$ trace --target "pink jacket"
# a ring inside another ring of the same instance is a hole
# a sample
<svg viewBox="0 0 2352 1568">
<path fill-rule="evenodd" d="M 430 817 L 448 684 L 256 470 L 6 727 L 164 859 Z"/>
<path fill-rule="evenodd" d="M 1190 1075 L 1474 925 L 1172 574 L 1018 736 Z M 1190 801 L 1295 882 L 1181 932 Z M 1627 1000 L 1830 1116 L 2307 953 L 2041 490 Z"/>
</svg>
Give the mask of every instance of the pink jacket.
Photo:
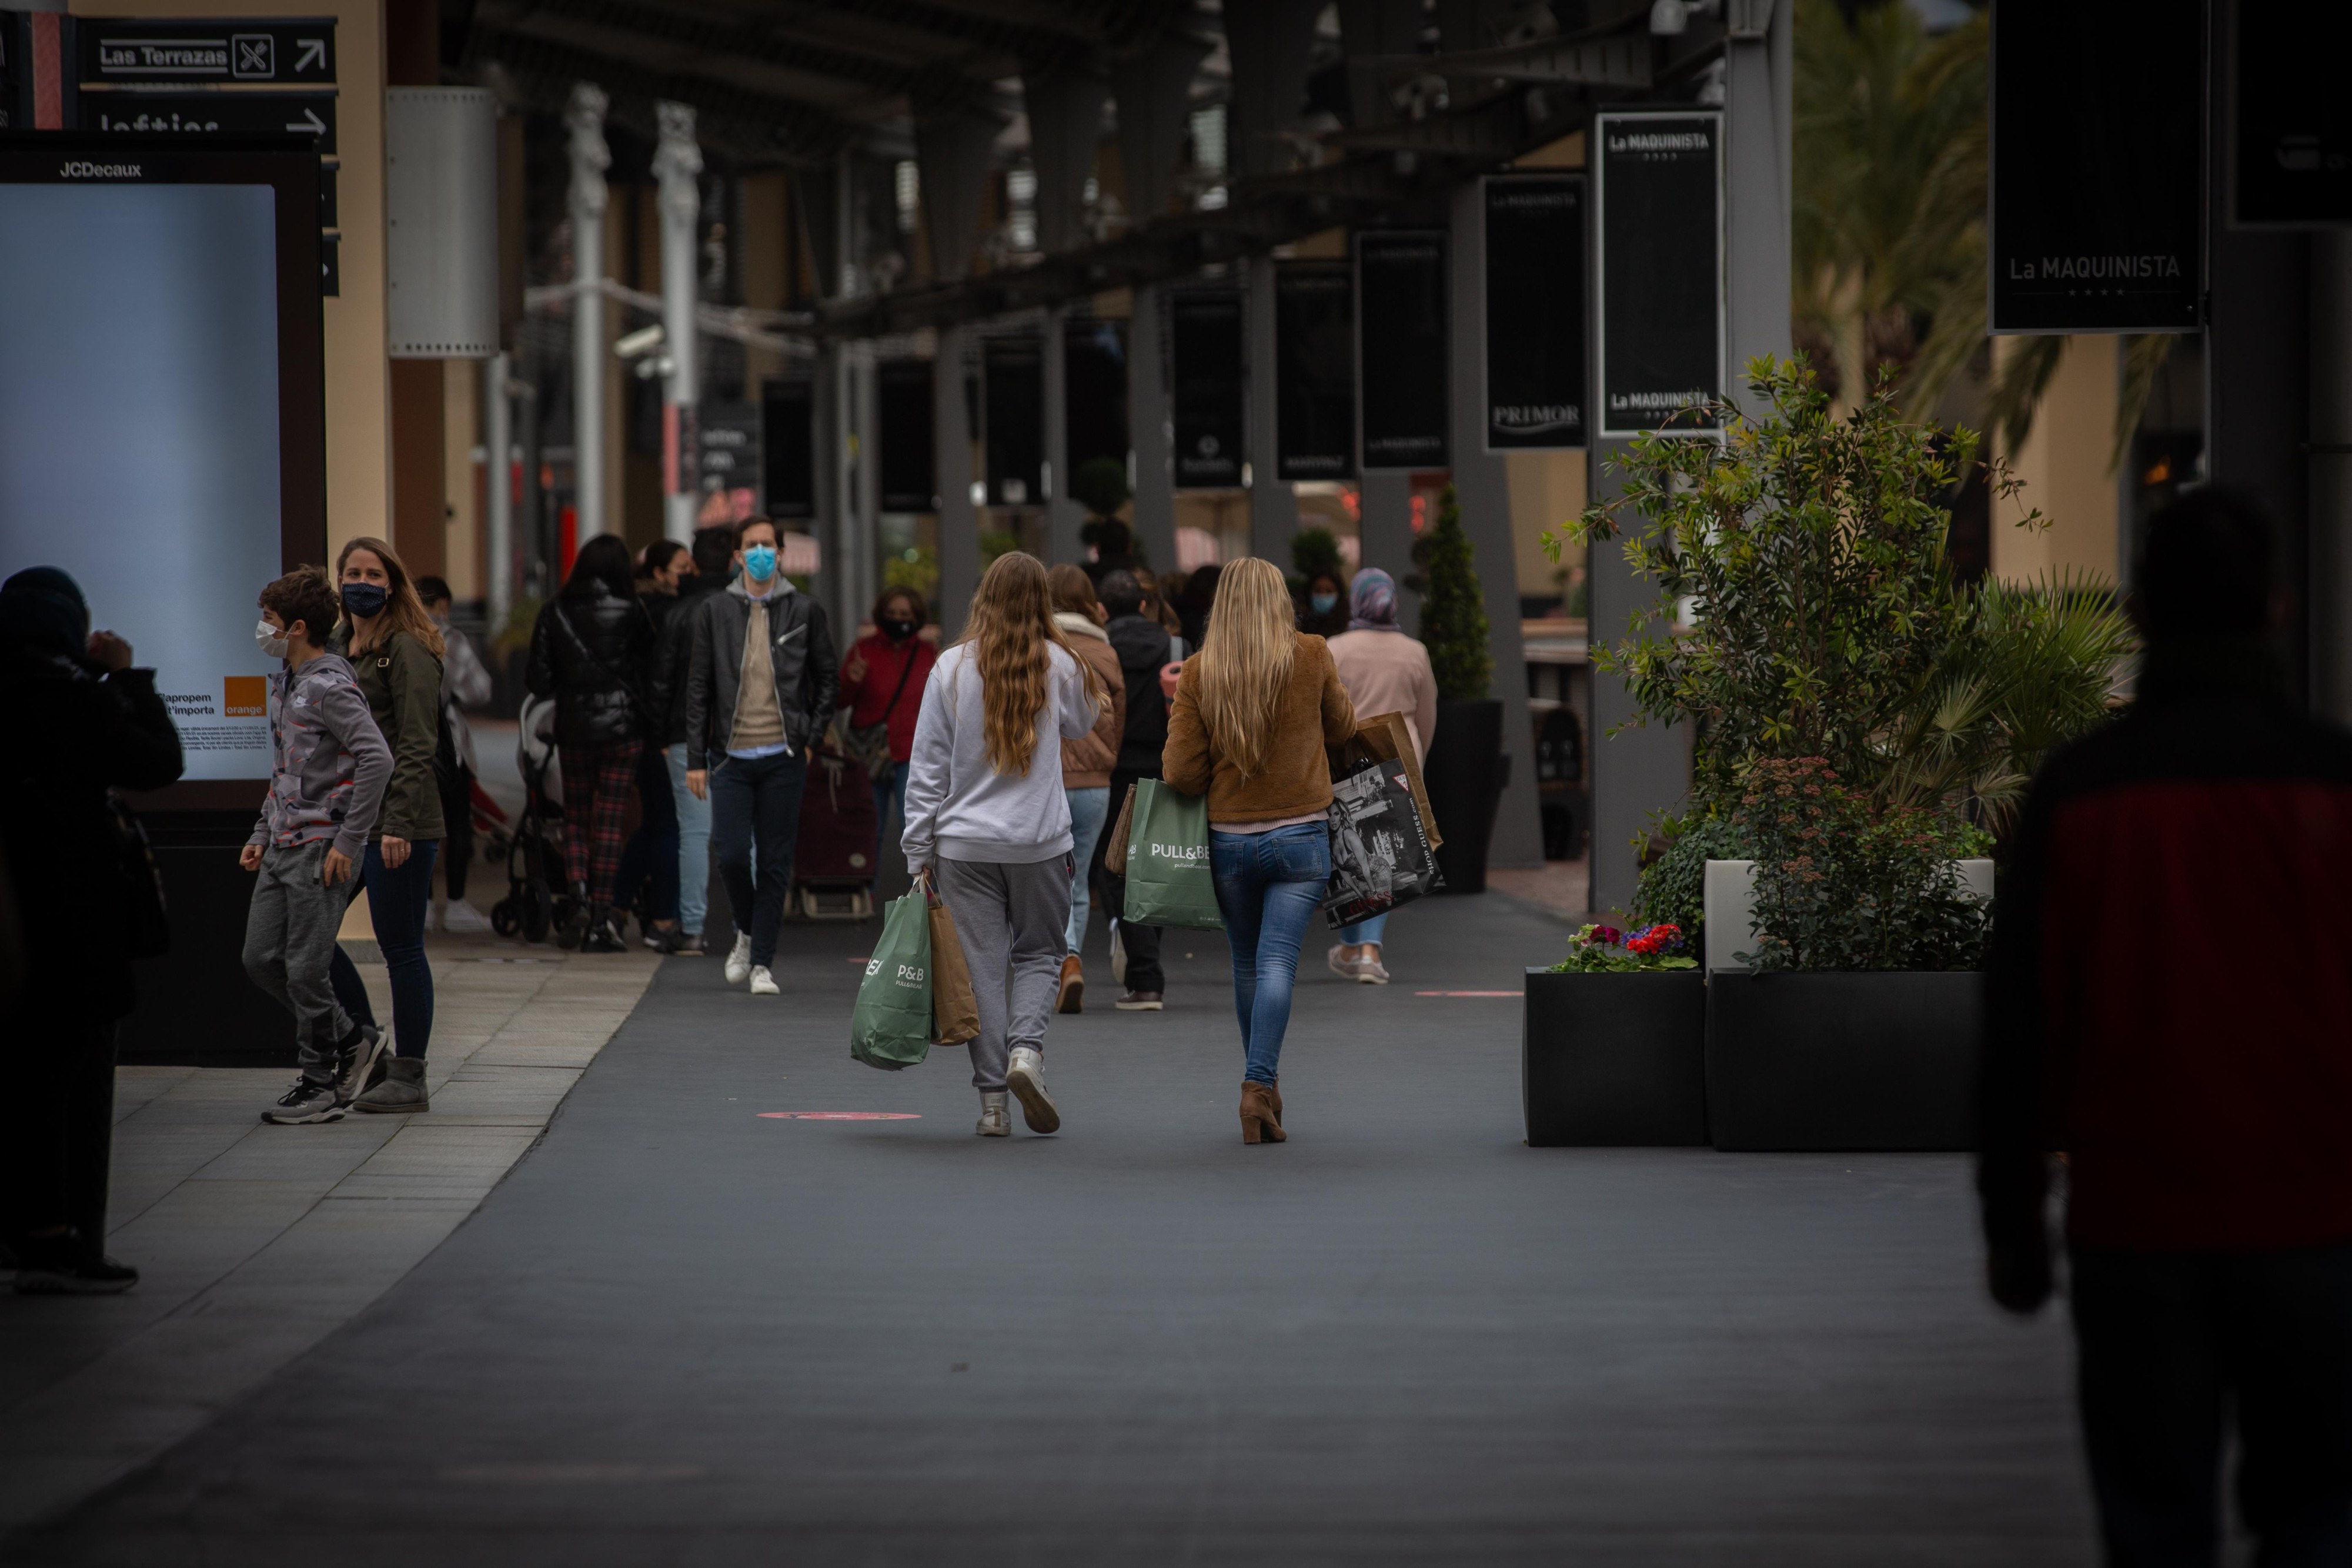
<svg viewBox="0 0 2352 1568">
<path fill-rule="evenodd" d="M 1437 688 L 1428 654 L 1422 643 L 1400 632 L 1350 631 L 1327 640 L 1339 676 L 1360 716 L 1368 718 L 1392 712 L 1404 714 L 1418 753 L 1417 760 L 1425 760 L 1436 716 Z"/>
</svg>

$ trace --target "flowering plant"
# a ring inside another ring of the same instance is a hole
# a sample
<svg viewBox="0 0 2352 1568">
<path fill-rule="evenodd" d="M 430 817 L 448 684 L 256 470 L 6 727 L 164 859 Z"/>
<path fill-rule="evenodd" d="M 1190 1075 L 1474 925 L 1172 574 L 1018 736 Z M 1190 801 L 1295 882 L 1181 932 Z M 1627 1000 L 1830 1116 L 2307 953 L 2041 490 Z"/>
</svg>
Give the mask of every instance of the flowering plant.
<svg viewBox="0 0 2352 1568">
<path fill-rule="evenodd" d="M 1587 924 L 1577 932 L 1566 959 L 1551 967 L 1551 972 L 1647 972 L 1696 968 L 1696 960 L 1687 956 L 1688 940 L 1677 925 L 1662 922 L 1627 933 L 1605 925 Z"/>
<path fill-rule="evenodd" d="M 1847 785 L 1824 758 L 1758 760 L 1745 771 L 1734 821 L 1754 849 L 1756 952 L 1736 956 L 1759 969 L 1851 970 L 1940 970 L 1974 968 L 1980 960 L 1991 909 L 1967 892 L 1952 862 L 1986 852 L 1990 837 L 1951 811 L 1883 803 Z"/>
</svg>

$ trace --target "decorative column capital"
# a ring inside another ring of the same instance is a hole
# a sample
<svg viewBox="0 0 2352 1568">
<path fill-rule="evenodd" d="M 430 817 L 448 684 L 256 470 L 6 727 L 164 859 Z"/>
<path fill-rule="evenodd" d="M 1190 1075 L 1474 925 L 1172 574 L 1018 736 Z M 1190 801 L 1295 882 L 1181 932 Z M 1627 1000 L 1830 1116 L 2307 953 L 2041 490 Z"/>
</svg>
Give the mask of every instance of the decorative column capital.
<svg viewBox="0 0 2352 1568">
<path fill-rule="evenodd" d="M 571 172 L 569 200 L 574 211 L 590 217 L 601 217 L 606 209 L 609 195 L 604 172 L 611 165 L 611 155 L 604 135 L 604 124 L 609 100 L 602 89 L 589 82 L 575 82 L 572 87 L 564 119 L 570 131 L 569 151 Z"/>
</svg>

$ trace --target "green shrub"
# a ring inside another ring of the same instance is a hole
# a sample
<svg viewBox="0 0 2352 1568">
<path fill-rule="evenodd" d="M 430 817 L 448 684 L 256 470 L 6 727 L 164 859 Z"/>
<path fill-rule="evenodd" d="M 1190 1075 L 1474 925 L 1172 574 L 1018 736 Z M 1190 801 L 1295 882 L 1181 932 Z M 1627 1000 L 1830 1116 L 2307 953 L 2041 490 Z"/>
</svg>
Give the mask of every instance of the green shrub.
<svg viewBox="0 0 2352 1568">
<path fill-rule="evenodd" d="M 1405 586 L 1422 595 L 1418 633 L 1428 652 L 1441 700 L 1478 701 L 1490 696 L 1493 664 L 1489 643 L 1490 628 L 1474 564 L 1474 548 L 1462 524 L 1455 488 L 1448 484 L 1443 494 L 1436 519 L 1415 542 L 1411 555 L 1417 570 L 1407 578 Z"/>
</svg>

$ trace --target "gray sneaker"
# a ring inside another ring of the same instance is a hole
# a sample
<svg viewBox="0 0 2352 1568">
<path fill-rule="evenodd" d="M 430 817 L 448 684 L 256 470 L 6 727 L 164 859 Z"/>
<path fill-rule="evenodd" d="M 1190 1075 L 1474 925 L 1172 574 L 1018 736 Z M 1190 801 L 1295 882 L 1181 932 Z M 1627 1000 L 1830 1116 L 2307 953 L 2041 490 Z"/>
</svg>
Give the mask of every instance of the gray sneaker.
<svg viewBox="0 0 2352 1568">
<path fill-rule="evenodd" d="M 323 1123 L 342 1119 L 346 1110 L 332 1082 L 311 1082 L 306 1079 L 300 1081 L 261 1114 L 265 1122 L 278 1124 L 303 1124 Z"/>
<path fill-rule="evenodd" d="M 362 1038 L 359 1043 L 343 1052 L 337 1077 L 336 1089 L 338 1100 L 347 1104 L 358 1098 L 366 1088 L 378 1062 L 391 1049 L 393 1029 L 362 1026 Z"/>
<path fill-rule="evenodd" d="M 374 1113 L 405 1113 L 430 1111 L 430 1103 L 425 1082 L 425 1063 L 423 1059 L 394 1057 L 387 1061 L 384 1080 L 370 1089 L 352 1104 L 355 1111 Z"/>
<path fill-rule="evenodd" d="M 1034 1047 L 1014 1047 L 1007 1074 L 1009 1092 L 1021 1102 L 1027 1128 L 1036 1134 L 1056 1133 L 1061 1124 L 1058 1112 L 1046 1091 L 1042 1070 L 1042 1055 Z"/>
</svg>

